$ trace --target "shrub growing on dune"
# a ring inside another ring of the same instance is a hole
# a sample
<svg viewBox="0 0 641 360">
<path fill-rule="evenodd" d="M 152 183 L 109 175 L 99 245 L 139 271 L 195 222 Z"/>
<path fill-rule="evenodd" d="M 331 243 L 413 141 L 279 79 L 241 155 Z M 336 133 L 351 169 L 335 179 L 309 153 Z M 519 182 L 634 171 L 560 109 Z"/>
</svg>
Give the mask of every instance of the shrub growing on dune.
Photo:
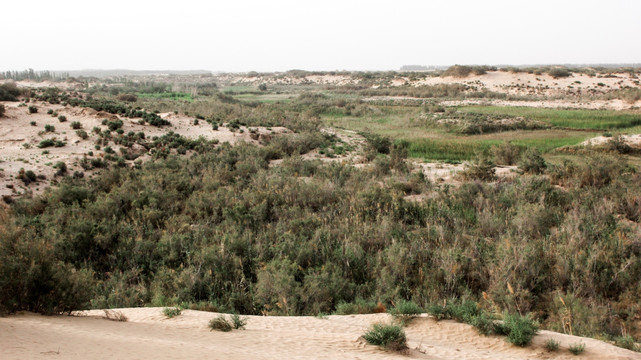
<svg viewBox="0 0 641 360">
<path fill-rule="evenodd" d="M 579 355 L 585 351 L 585 344 L 583 343 L 577 343 L 570 345 L 568 349 L 570 353 L 571 353 L 574 355 Z"/>
<path fill-rule="evenodd" d="M 509 314 L 504 316 L 502 328 L 507 336 L 507 341 L 521 347 L 527 346 L 538 331 L 538 324 L 528 316 L 522 316 L 518 314 Z"/>
<path fill-rule="evenodd" d="M 402 322 L 406 322 L 410 320 L 423 313 L 423 309 L 415 303 L 411 301 L 402 300 L 397 303 L 396 306 L 390 309 L 389 313 L 393 315 L 396 318 L 402 321 Z"/>
<path fill-rule="evenodd" d="M 362 336 L 369 344 L 377 345 L 389 350 L 398 351 L 403 351 L 407 349 L 406 336 L 402 328 L 397 325 L 373 324 L 369 331 L 368 331 Z"/>
<path fill-rule="evenodd" d="M 209 328 L 212 330 L 220 331 L 224 332 L 228 332 L 232 330 L 232 324 L 228 322 L 224 316 L 225 315 L 219 315 L 219 316 L 210 320 L 209 324 Z"/>
<path fill-rule="evenodd" d="M 168 318 L 172 318 L 181 315 L 182 310 L 180 308 L 176 307 L 167 307 L 163 309 L 163 314 Z"/>
</svg>

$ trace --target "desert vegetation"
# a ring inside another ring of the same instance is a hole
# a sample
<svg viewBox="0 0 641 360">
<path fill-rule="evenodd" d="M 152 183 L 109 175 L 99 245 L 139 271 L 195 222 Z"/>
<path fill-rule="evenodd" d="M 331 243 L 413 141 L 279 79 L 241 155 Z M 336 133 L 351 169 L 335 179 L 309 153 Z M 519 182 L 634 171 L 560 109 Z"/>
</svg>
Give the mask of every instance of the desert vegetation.
<svg viewBox="0 0 641 360">
<path fill-rule="evenodd" d="M 363 81 L 338 85 L 304 82 L 312 74 L 295 71 L 285 76 L 302 81 L 285 86 L 281 75 L 245 74 L 253 83 L 203 81 L 177 84 L 116 79 L 90 84 L 78 92 L 55 89 L 26 90 L 3 84 L 9 121 L 23 121 L 40 129 L 21 151 L 36 151 L 43 157 L 14 159 L 23 169 L 10 177 L 26 190 L 20 197 L 13 187 L 0 210 L 0 313 L 26 310 L 48 314 L 78 310 L 149 306 L 165 307 L 165 317 L 180 316 L 180 308 L 253 315 L 359 314 L 389 312 L 399 321 L 392 325 L 375 325 L 364 337 L 367 342 L 400 351 L 405 348 L 403 326 L 426 310 L 432 317 L 469 323 L 482 335 L 501 335 L 517 346 L 527 346 L 540 328 L 603 339 L 637 350 L 641 309 L 640 181 L 638 152 L 620 133 L 635 134 L 641 125 L 639 110 L 544 108 L 505 105 L 447 104 L 450 100 L 507 100 L 508 94 L 470 83 L 390 85 L 400 74 L 338 74 Z M 439 161 L 460 166 L 450 181 L 428 177 L 421 165 Z M 209 328 L 226 332 L 246 326 L 242 316 L 212 318 Z M 439 75 L 461 79 L 500 71 L 490 68 L 457 67 Z M 585 140 L 607 132 L 611 140 L 601 148 L 580 145 Z M 60 160 L 53 155 L 77 146 L 86 149 L 76 158 Z M 246 136 L 247 141 L 233 145 L 215 137 L 221 133 Z M 555 74 L 558 81 L 577 78 L 578 72 L 568 70 L 572 75 Z M 51 172 L 46 176 L 34 166 L 47 162 Z M 510 167 L 510 176 L 498 174 L 501 167 Z M 382 96 L 415 98 L 404 102 Z M 410 81 L 425 81 L 432 75 L 418 76 Z"/>
</svg>

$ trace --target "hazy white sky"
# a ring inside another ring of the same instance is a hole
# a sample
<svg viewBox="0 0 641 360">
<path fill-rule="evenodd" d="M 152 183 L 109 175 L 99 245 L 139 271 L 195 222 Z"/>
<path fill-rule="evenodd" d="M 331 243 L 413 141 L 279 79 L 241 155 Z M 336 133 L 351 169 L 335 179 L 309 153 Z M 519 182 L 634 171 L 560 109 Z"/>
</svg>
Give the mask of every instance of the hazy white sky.
<svg viewBox="0 0 641 360">
<path fill-rule="evenodd" d="M 609 63 L 641 63 L 641 0 L 502 0 L 370 1 L 352 0 L 295 1 L 291 0 L 165 1 L 112 0 L 108 1 L 44 0 L 5 1 L 0 7 L 0 70 L 44 69 L 65 70 L 92 69 L 197 69 L 229 71 L 279 71 L 291 69 L 320 70 L 395 70 L 405 64 L 435 65 L 464 64 Z"/>
</svg>

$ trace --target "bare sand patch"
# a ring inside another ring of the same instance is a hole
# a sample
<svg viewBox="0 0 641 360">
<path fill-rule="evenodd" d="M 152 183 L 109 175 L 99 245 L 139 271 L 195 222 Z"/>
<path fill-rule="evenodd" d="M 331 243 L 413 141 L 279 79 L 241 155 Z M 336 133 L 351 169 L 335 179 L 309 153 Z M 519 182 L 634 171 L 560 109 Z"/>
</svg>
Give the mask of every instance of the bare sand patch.
<svg viewBox="0 0 641 360">
<path fill-rule="evenodd" d="M 0 318 L 0 358 L 8 360 L 49 358 L 74 359 L 281 359 L 402 359 L 407 358 L 432 359 L 576 359 L 567 350 L 568 345 L 583 341 L 587 348 L 580 359 L 603 359 L 618 360 L 639 359 L 641 355 L 597 340 L 544 331 L 537 335 L 529 347 L 521 348 L 510 344 L 500 337 L 478 335 L 471 326 L 450 321 L 440 321 L 424 316 L 413 321 L 406 329 L 410 351 L 405 355 L 389 352 L 368 344 L 359 337 L 374 323 L 392 321 L 388 314 L 329 316 L 325 319 L 313 317 L 276 317 L 248 316 L 247 329 L 223 333 L 209 330 L 208 321 L 220 314 L 188 310 L 184 310 L 181 315 L 168 320 L 162 313 L 162 308 L 136 308 L 132 309 L 116 309 L 127 316 L 128 322 L 107 321 L 103 317 L 105 312 L 98 310 L 83 312 L 75 316 L 43 316 L 29 313 Z M 545 351 L 544 344 L 551 337 L 561 344 L 560 350 L 554 353 Z"/>
</svg>

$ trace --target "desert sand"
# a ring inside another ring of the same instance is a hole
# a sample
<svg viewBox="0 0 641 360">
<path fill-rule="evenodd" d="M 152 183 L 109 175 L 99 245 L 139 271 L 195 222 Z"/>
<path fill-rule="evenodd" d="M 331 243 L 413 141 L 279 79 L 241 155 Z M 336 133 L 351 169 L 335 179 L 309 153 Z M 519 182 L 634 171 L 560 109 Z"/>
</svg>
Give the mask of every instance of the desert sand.
<svg viewBox="0 0 641 360">
<path fill-rule="evenodd" d="M 129 319 L 125 323 L 103 319 L 104 311 L 96 310 L 78 313 L 74 316 L 44 316 L 28 313 L 0 318 L 0 358 L 4 360 L 17 359 L 286 359 L 397 359 L 409 358 L 430 359 L 572 359 L 577 358 L 566 350 L 568 346 L 582 341 L 586 346 L 585 352 L 578 357 L 582 359 L 605 359 L 614 360 L 641 359 L 641 354 L 626 350 L 595 339 L 583 338 L 541 330 L 529 347 L 521 348 L 510 344 L 500 337 L 478 335 L 471 326 L 450 321 L 437 321 L 425 315 L 412 321 L 406 329 L 410 351 L 406 354 L 389 352 L 367 343 L 360 337 L 372 323 L 392 321 L 389 314 L 350 315 L 333 315 L 323 319 L 315 317 L 278 317 L 248 316 L 247 330 L 236 330 L 226 333 L 208 330 L 208 321 L 220 314 L 207 312 L 184 310 L 181 315 L 167 320 L 160 308 L 135 308 L 131 309 L 118 309 Z M 548 352 L 543 345 L 548 338 L 555 338 L 561 345 L 557 352 Z"/>
<path fill-rule="evenodd" d="M 258 139 L 253 139 L 247 127 L 240 127 L 241 131 L 234 131 L 222 125 L 215 131 L 206 121 L 200 121 L 198 125 L 194 125 L 195 118 L 171 113 L 160 114 L 160 116 L 170 121 L 172 125 L 161 128 L 138 124 L 138 119 L 130 119 L 88 108 L 65 106 L 33 101 L 30 105 L 38 106 L 38 113 L 29 114 L 26 107 L 19 107 L 20 102 L 0 102 L 6 109 L 5 117 L 0 118 L 0 195 L 16 195 L 29 191 L 38 194 L 51 185 L 51 181 L 56 179 L 54 175 L 57 170 L 52 167 L 59 161 L 66 162 L 70 173 L 77 171 L 85 171 L 77 164 L 88 152 L 93 152 L 95 157 L 104 157 L 104 150 L 95 150 L 94 146 L 98 136 L 91 131 L 96 126 L 102 131 L 108 128 L 101 124 L 103 118 L 123 120 L 123 132 L 144 132 L 147 138 L 163 135 L 171 131 L 192 139 L 202 136 L 209 140 L 217 139 L 221 144 L 227 142 L 233 145 L 240 142 L 259 143 Z M 44 175 L 46 179 L 26 187 L 16 177 L 20 169 L 31 170 L 40 175 Z M 252 127 L 258 136 L 285 133 L 289 131 L 282 127 L 273 127 L 269 129 L 262 127 Z M 59 148 L 53 147 L 42 149 L 36 147 L 41 140 L 54 138 L 66 142 L 65 146 Z M 88 136 L 86 140 L 77 135 L 75 130 L 71 128 L 71 122 L 79 122 Z M 50 109 L 67 118 L 66 122 L 62 122 L 46 113 Z M 44 132 L 45 125 L 53 125 L 56 131 Z M 117 150 L 121 147 L 110 143 Z M 87 175 L 91 175 L 93 171 L 89 171 Z M 146 159 L 143 155 L 142 160 Z"/>
</svg>

